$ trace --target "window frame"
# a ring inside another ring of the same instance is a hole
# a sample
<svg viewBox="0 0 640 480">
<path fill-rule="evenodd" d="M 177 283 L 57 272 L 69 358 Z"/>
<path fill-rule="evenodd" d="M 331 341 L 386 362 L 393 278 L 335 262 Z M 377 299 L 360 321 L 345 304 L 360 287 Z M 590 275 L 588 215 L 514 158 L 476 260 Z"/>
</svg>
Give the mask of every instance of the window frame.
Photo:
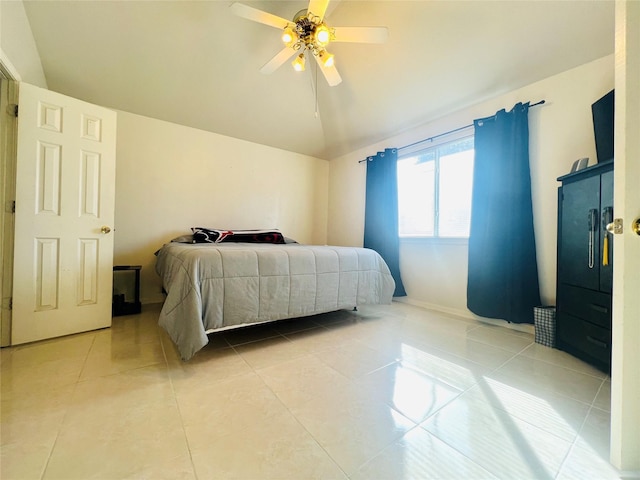
<svg viewBox="0 0 640 480">
<path fill-rule="evenodd" d="M 445 145 L 472 139 L 475 147 L 475 135 L 470 125 L 468 128 L 457 132 L 455 135 L 449 135 L 445 138 L 440 139 L 436 141 L 431 140 L 428 146 L 422 146 L 416 145 L 406 152 L 402 152 L 398 157 L 398 163 L 405 159 L 416 157 L 426 154 L 431 151 L 435 150 L 434 169 L 434 188 L 433 193 L 434 197 L 433 201 L 434 209 L 434 231 L 433 235 L 419 234 L 406 234 L 400 233 L 400 224 L 398 234 L 401 242 L 412 243 L 428 243 L 435 244 L 439 243 L 448 244 L 467 244 L 469 236 L 442 236 L 439 234 L 440 230 L 440 156 L 438 150 Z M 400 185 L 397 186 L 399 191 Z"/>
</svg>

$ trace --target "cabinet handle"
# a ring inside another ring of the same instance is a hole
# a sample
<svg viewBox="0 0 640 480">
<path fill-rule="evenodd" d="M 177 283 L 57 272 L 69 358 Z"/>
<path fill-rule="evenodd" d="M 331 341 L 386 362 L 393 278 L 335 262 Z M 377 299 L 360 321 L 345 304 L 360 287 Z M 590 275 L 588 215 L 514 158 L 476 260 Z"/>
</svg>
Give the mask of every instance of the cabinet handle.
<svg viewBox="0 0 640 480">
<path fill-rule="evenodd" d="M 605 307 L 603 307 L 599 305 L 593 304 L 589 304 L 590 308 L 597 311 L 601 313 L 609 313 L 609 309 Z"/>
<path fill-rule="evenodd" d="M 602 232 L 603 238 L 602 261 L 602 266 L 607 266 L 610 264 L 609 257 L 610 259 L 609 246 L 609 235 L 613 233 L 609 231 L 609 225 L 612 225 L 613 217 L 613 209 L 611 206 L 603 207 L 602 214 L 602 225 L 603 229 Z M 612 228 L 613 231 L 613 225 Z"/>
<path fill-rule="evenodd" d="M 589 269 L 594 269 L 594 251 L 595 233 L 598 228 L 598 211 L 595 209 L 590 209 L 588 215 L 588 265 Z"/>
<path fill-rule="evenodd" d="M 613 207 L 609 206 L 602 208 L 602 228 L 610 233 L 613 233 L 613 224 L 612 226 L 613 220 Z M 610 224 L 611 226 L 611 231 L 609 227 L 609 226 Z"/>
<path fill-rule="evenodd" d="M 607 349 L 608 348 L 608 344 L 602 341 L 596 339 L 588 335 L 586 337 L 589 342 L 599 347 Z"/>
</svg>

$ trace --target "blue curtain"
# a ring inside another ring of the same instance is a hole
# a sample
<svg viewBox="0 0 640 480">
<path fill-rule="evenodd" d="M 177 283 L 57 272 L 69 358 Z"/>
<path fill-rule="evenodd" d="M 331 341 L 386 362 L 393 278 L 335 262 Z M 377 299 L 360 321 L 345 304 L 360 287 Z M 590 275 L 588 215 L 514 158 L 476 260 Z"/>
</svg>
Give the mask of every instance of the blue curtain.
<svg viewBox="0 0 640 480">
<path fill-rule="evenodd" d="M 467 307 L 474 313 L 483 317 L 503 319 L 515 323 L 533 323 L 533 307 L 540 305 L 540 301 L 532 206 L 529 152 L 528 104 L 517 103 L 509 113 L 503 109 L 490 118 L 474 120 L 475 136 L 475 154 L 468 266 Z"/>
<path fill-rule="evenodd" d="M 398 207 L 397 182 L 397 149 L 385 149 L 385 151 L 367 158 L 366 195 L 364 235 L 364 247 L 372 249 L 378 252 L 388 265 L 396 285 L 394 296 L 405 296 L 406 294 L 400 275 L 399 262 Z"/>
</svg>

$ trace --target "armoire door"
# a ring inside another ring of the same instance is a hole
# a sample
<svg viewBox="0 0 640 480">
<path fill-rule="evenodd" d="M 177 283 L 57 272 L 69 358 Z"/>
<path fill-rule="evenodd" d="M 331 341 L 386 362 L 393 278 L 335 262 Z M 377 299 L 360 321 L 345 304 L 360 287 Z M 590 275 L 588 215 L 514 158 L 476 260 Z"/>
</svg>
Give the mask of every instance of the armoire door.
<svg viewBox="0 0 640 480">
<path fill-rule="evenodd" d="M 594 290 L 598 290 L 600 285 L 599 266 L 601 261 L 600 244 L 600 201 L 599 197 L 600 185 L 600 176 L 593 176 L 579 181 L 563 185 L 561 202 L 562 216 L 560 224 L 561 232 L 560 254 L 561 262 L 559 266 L 560 282 Z"/>
<path fill-rule="evenodd" d="M 18 139 L 17 146 L 15 239 L 11 344 L 17 344 L 106 327 L 111 324 L 114 210 L 115 174 L 116 112 L 27 84 L 21 82 L 19 89 Z"/>
</svg>

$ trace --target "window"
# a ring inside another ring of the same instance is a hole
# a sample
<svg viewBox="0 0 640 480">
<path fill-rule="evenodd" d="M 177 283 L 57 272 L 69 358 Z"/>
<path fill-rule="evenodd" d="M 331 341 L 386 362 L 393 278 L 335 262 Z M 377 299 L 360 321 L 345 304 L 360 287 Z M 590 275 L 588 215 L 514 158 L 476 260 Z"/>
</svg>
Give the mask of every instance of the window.
<svg viewBox="0 0 640 480">
<path fill-rule="evenodd" d="M 464 238 L 469 237 L 474 154 L 474 138 L 470 136 L 428 148 L 399 159 L 397 164 L 398 172 L 398 189 L 399 233 L 401 237 L 453 237 Z"/>
</svg>

